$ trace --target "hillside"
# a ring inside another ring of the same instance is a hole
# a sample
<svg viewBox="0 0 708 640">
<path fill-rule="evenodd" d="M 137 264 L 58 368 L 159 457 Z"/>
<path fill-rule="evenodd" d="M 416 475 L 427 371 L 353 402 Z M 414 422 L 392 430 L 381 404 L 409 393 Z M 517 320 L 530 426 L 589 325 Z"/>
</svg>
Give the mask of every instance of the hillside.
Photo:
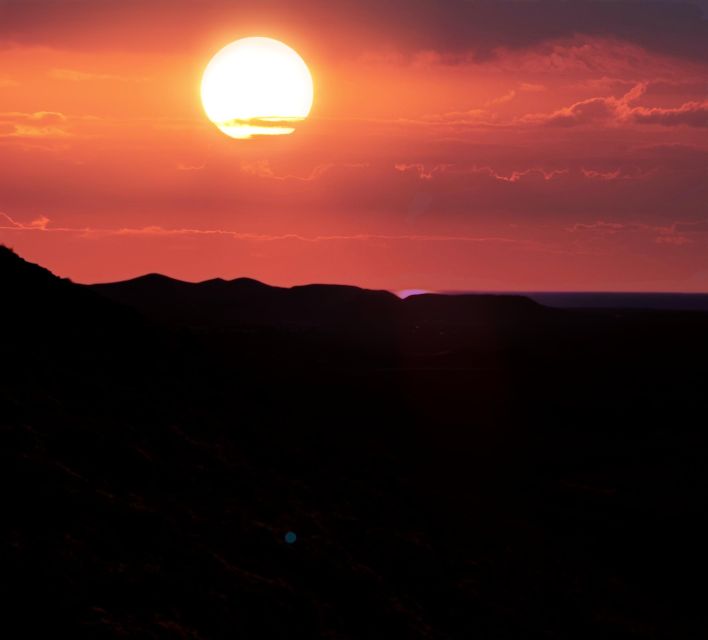
<svg viewBox="0 0 708 640">
<path fill-rule="evenodd" d="M 188 284 L 153 275 L 125 283 L 84 287 L 59 278 L 0 248 L 1 327 L 0 499 L 3 505 L 1 594 L 7 613 L 4 625 L 19 624 L 26 637 L 267 638 L 625 638 L 700 637 L 708 625 L 701 592 L 693 587 L 706 573 L 708 438 L 701 418 L 708 408 L 708 315 L 699 313 L 550 310 L 520 297 L 422 296 L 406 299 L 349 287 L 317 286 L 276 289 L 247 279 Z"/>
</svg>

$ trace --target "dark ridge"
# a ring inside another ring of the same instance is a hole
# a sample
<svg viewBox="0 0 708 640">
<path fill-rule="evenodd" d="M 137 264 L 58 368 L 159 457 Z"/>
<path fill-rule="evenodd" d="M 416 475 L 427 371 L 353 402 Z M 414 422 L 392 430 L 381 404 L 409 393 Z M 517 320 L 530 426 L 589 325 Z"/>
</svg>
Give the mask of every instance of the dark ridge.
<svg viewBox="0 0 708 640">
<path fill-rule="evenodd" d="M 559 308 L 592 309 L 601 309 L 685 311 L 708 311 L 708 294 L 692 293 L 650 293 L 628 292 L 536 292 L 526 294 L 531 298 L 545 305 Z"/>
<path fill-rule="evenodd" d="M 139 310 L 115 302 L 86 286 L 78 285 L 20 257 L 8 248 L 0 246 L 0 298 L 2 302 L 2 326 L 6 334 L 14 338 L 0 342 L 0 355 L 17 364 L 17 368 L 0 367 L 0 376 L 32 376 L 38 381 L 47 376 L 69 380 L 92 377 L 99 368 L 108 380 L 125 374 L 139 378 L 154 370 L 152 366 L 165 360 L 157 356 L 165 347 L 165 336 L 154 332 Z M 136 281 L 136 286 L 149 290 L 166 285 L 162 276 L 148 276 Z M 138 358 L 145 360 L 142 367 L 133 369 Z"/>
<path fill-rule="evenodd" d="M 429 294 L 421 294 L 408 297 L 402 301 L 410 316 L 418 321 L 439 321 L 452 324 L 477 323 L 488 321 L 517 321 L 521 318 L 534 318 L 548 313 L 543 306 L 527 297 L 519 295 L 488 294 L 447 295 Z"/>
<path fill-rule="evenodd" d="M 19 256 L 10 248 L 4 245 L 0 245 L 0 267 L 3 276 L 2 285 L 7 290 L 18 290 L 22 283 L 31 283 L 36 286 L 41 284 L 54 286 L 56 282 L 62 280 L 45 268 L 33 263 L 27 261 Z"/>
<path fill-rule="evenodd" d="M 245 287 L 263 288 L 268 287 L 276 288 L 278 287 L 273 287 L 255 279 L 244 277 L 240 277 L 228 281 L 230 284 Z"/>
<path fill-rule="evenodd" d="M 229 281 L 215 279 L 197 283 L 188 283 L 168 278 L 151 276 L 115 283 L 90 285 L 91 289 L 118 302 L 129 305 L 154 318 L 183 325 L 209 327 L 232 327 L 255 324 L 277 326 L 322 326 L 354 330 L 362 326 L 384 329 L 418 323 L 425 320 L 453 325 L 480 324 L 544 313 L 543 307 L 527 298 L 519 296 L 487 295 L 423 295 L 411 297 L 404 301 L 388 291 L 375 291 L 347 285 L 311 284 L 287 288 L 270 286 L 253 279 L 241 278 Z"/>
<path fill-rule="evenodd" d="M 179 282 L 183 282 L 179 280 L 159 273 L 148 273 L 134 278 L 128 281 L 131 282 L 145 282 L 147 283 L 152 282 L 156 283 Z"/>
<path fill-rule="evenodd" d="M 6 247 L 0 245 L 0 296 L 4 304 L 3 315 L 6 322 L 28 323 L 32 326 L 45 325 L 46 331 L 51 332 L 60 326 L 74 334 L 80 330 L 101 331 L 101 326 L 95 324 L 98 319 L 114 324 L 114 314 L 120 317 L 135 316 L 135 313 L 125 308 L 120 308 L 106 299 L 87 288 L 73 283 L 68 279 L 58 277 L 45 268 L 25 260 Z M 87 314 L 83 317 L 77 313 L 77 309 L 82 309 Z M 36 336 L 41 340 L 43 331 Z"/>
</svg>

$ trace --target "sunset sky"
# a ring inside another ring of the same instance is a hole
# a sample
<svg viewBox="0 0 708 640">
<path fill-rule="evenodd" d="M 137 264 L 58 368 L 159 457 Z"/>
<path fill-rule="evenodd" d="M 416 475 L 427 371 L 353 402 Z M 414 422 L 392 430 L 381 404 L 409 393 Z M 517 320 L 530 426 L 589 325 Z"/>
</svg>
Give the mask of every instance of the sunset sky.
<svg viewBox="0 0 708 640">
<path fill-rule="evenodd" d="M 80 282 L 112 281 L 155 271 L 188 280 L 250 276 L 275 285 L 334 282 L 388 289 L 473 290 L 708 290 L 708 2 L 380 0 L 285 0 L 249 2 L 234 0 L 0 0 L 0 242 L 57 273 Z M 227 138 L 204 115 L 199 90 L 202 73 L 212 56 L 230 41 L 253 35 L 275 37 L 297 50 L 313 73 L 315 97 L 311 115 L 292 135 L 245 140 Z"/>
</svg>

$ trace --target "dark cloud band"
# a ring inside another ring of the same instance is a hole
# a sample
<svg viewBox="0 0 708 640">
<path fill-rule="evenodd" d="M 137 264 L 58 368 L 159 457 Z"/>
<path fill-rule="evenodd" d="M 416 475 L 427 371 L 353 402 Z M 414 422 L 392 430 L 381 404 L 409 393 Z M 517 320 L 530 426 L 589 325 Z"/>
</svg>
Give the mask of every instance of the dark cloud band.
<svg viewBox="0 0 708 640">
<path fill-rule="evenodd" d="M 708 21 L 706 17 L 706 1 L 676 2 L 665 0 L 445 0 L 302 0 L 296 3 L 284 0 L 263 0 L 257 3 L 229 0 L 158 0 L 148 3 L 131 0 L 0 0 L 0 41 L 39 44 L 67 47 L 98 46 L 116 48 L 164 48 L 166 43 L 184 47 L 201 41 L 215 25 L 233 24 L 234 30 L 270 25 L 283 30 L 290 28 L 307 37 L 316 37 L 334 52 L 351 53 L 376 45 L 408 51 L 433 50 L 453 56 L 464 54 L 481 59 L 492 57 L 497 48 L 527 48 L 547 41 L 583 35 L 620 39 L 663 53 L 701 60 L 708 56 Z"/>
</svg>

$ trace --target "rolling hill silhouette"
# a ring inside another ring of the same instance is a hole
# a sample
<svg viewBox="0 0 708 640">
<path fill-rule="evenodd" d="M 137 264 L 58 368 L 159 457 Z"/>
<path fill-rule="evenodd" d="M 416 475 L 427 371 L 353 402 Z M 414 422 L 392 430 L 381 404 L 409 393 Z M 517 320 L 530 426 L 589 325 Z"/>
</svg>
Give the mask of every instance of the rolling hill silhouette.
<svg viewBox="0 0 708 640">
<path fill-rule="evenodd" d="M 698 312 L 548 309 L 520 296 L 418 296 L 401 300 L 385 292 L 324 285 L 279 289 L 246 279 L 188 284 L 153 274 L 122 283 L 86 286 L 70 283 L 0 247 L 0 435 L 0 497 L 3 507 L 0 592 L 5 607 L 4 628 L 20 628 L 19 637 L 276 638 L 624 638 L 701 637 L 708 626 L 700 583 L 706 574 L 708 436 L 702 422 L 708 408 L 708 314 Z"/>
<path fill-rule="evenodd" d="M 85 331 L 102 331 L 109 325 L 119 324 L 127 316 L 136 316 L 124 307 L 119 307 L 85 288 L 77 286 L 65 279 L 60 279 L 44 268 L 26 261 L 4 246 L 0 246 L 0 292 L 3 302 L 3 321 L 21 331 L 34 332 L 37 339 L 41 339 L 43 334 L 78 329 Z M 39 331 L 40 326 L 44 326 L 44 331 Z"/>
<path fill-rule="evenodd" d="M 269 286 L 252 279 L 242 278 L 229 281 L 218 279 L 197 283 L 182 282 L 155 273 L 124 282 L 91 285 L 91 289 L 113 300 L 140 310 L 150 316 L 165 321 L 195 327 L 219 328 L 243 325 L 369 329 L 394 324 L 399 327 L 427 322 L 455 325 L 476 325 L 493 322 L 503 322 L 510 318 L 532 318 L 546 311 L 541 306 L 522 296 L 490 295 L 469 295 L 447 296 L 426 294 L 402 300 L 390 292 L 368 290 L 350 286 L 312 284 L 287 288 Z"/>
<path fill-rule="evenodd" d="M 52 394 L 57 393 L 65 402 L 71 395 L 75 402 L 88 406 L 106 393 L 114 395 L 136 386 L 150 377 L 160 380 L 175 351 L 169 335 L 155 330 L 138 311 L 116 303 L 86 288 L 55 276 L 46 269 L 23 260 L 8 248 L 0 246 L 0 298 L 3 304 L 0 352 L 4 365 L 0 370 L 0 379 L 4 383 L 3 390 L 25 388 L 34 394 L 34 402 L 25 404 L 24 409 L 35 413 L 43 408 L 50 412 Z M 18 406 L 15 397 L 7 397 L 6 409 Z M 143 364 L 139 368 L 134 365 L 140 360 Z"/>
</svg>

